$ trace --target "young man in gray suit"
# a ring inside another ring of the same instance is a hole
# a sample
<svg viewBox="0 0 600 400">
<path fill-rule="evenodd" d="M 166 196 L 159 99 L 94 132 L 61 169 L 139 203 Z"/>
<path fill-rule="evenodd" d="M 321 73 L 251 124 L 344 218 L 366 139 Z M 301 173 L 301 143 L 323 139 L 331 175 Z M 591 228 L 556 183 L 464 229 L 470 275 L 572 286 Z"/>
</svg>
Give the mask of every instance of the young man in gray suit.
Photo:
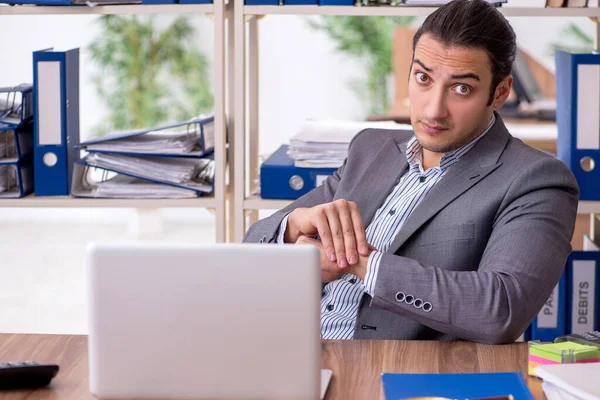
<svg viewBox="0 0 600 400">
<path fill-rule="evenodd" d="M 250 227 L 245 242 L 315 244 L 321 251 L 322 282 L 321 331 L 323 339 L 402 339 L 469 340 L 487 343 L 507 343 L 516 340 L 540 310 L 560 278 L 569 253 L 578 204 L 579 189 L 572 173 L 561 161 L 528 146 L 510 135 L 496 109 L 504 105 L 512 85 L 511 69 L 516 49 L 515 33 L 500 12 L 483 0 L 455 0 L 433 12 L 415 34 L 409 85 L 410 112 L 413 132 L 366 129 L 352 139 L 347 160 L 325 183 L 278 212 Z"/>
</svg>

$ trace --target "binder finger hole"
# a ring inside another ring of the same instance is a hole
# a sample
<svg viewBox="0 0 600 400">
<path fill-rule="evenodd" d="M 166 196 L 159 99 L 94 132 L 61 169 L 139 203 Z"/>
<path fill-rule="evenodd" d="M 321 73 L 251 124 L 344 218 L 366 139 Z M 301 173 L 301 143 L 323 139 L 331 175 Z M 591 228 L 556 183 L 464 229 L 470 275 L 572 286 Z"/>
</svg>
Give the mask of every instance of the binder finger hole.
<svg viewBox="0 0 600 400">
<path fill-rule="evenodd" d="M 56 165 L 58 160 L 56 154 L 51 152 L 47 152 L 49 153 L 44 154 L 43 159 L 44 164 L 49 167 L 52 167 Z"/>
<path fill-rule="evenodd" d="M 580 165 L 583 170 L 587 172 L 592 172 L 590 171 L 594 170 L 595 166 L 594 160 L 590 157 L 586 157 L 588 156 L 584 157 L 580 160 Z"/>
</svg>

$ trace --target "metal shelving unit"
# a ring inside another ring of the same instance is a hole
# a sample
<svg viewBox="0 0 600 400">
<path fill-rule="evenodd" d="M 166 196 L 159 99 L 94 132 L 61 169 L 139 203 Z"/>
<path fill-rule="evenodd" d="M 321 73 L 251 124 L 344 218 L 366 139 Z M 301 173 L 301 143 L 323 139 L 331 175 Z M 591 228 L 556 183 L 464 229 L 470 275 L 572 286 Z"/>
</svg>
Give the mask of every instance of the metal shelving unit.
<svg viewBox="0 0 600 400">
<path fill-rule="evenodd" d="M 230 127 L 233 134 L 230 138 L 230 164 L 233 168 L 230 172 L 230 240 L 237 242 L 242 240 L 248 227 L 258 219 L 258 210 L 267 209 L 280 209 L 291 202 L 283 200 L 268 200 L 248 194 L 256 192 L 259 166 L 258 161 L 259 135 L 258 112 L 259 97 L 258 88 L 258 44 L 258 19 L 266 15 L 341 15 L 364 16 L 426 16 L 434 11 L 436 7 L 416 7 L 402 6 L 392 7 L 287 5 L 279 6 L 246 6 L 243 0 L 234 0 L 233 13 L 233 55 L 234 67 L 230 81 L 234 85 L 233 119 Z M 506 5 L 498 9 L 507 17 L 587 17 L 597 22 L 600 18 L 600 10 L 597 6 L 585 8 L 512 7 Z M 600 202 L 580 202 L 579 214 L 588 214 L 600 213 Z M 600 31 L 596 23 L 596 43 L 599 43 Z M 546 136 L 556 138 L 556 132 L 548 132 Z M 526 137 L 532 133 L 523 133 Z"/>
<path fill-rule="evenodd" d="M 216 242 L 225 242 L 227 230 L 226 217 L 226 169 L 225 100 L 225 21 L 226 17 L 225 0 L 214 0 L 214 4 L 184 5 L 113 5 L 89 7 L 85 6 L 32 6 L 26 5 L 16 6 L 0 5 L 0 20 L 9 15 L 79 15 L 136 14 L 140 15 L 157 14 L 208 14 L 213 16 L 214 32 L 214 63 L 213 67 L 215 131 L 215 186 L 213 196 L 189 199 L 86 199 L 67 197 L 37 197 L 31 195 L 21 199 L 0 199 L 0 207 L 29 208 L 133 208 L 146 210 L 164 208 L 207 208 L 213 210 L 216 218 Z"/>
</svg>

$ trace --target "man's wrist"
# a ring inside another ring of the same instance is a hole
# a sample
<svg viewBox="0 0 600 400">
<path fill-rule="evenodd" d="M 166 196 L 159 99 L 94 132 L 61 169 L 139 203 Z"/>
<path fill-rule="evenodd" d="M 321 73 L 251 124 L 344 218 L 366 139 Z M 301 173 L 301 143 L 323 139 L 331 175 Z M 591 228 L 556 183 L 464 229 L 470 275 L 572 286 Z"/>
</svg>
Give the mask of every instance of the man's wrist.
<svg viewBox="0 0 600 400">
<path fill-rule="evenodd" d="M 352 273 L 364 281 L 367 272 L 367 268 L 369 257 L 368 255 L 366 256 L 359 255 L 359 262 L 353 266 L 352 267 L 351 269 Z M 371 250 L 369 254 L 372 252 Z"/>
<path fill-rule="evenodd" d="M 296 228 L 296 224 L 294 222 L 294 215 L 296 210 L 293 210 L 288 216 L 287 224 L 284 236 L 284 239 L 285 243 L 296 243 L 300 235 L 300 231 Z"/>
</svg>

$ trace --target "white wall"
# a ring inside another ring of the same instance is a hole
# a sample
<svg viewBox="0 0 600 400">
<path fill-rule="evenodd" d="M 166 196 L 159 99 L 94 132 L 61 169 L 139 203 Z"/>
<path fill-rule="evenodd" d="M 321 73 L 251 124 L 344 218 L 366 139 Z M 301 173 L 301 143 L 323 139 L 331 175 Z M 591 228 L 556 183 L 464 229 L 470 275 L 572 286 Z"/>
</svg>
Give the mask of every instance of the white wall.
<svg viewBox="0 0 600 400">
<path fill-rule="evenodd" d="M 367 116 L 365 108 L 349 87 L 349 82 L 360 77 L 362 69 L 359 62 L 335 51 L 335 46 L 324 33 L 312 31 L 306 22 L 307 17 L 285 16 L 268 16 L 260 21 L 260 154 L 271 152 L 295 133 L 302 121 L 307 118 L 332 118 L 363 119 Z M 86 47 L 99 32 L 93 16 L 0 16 L 0 38 L 4 38 L 0 47 L 0 85 L 9 85 L 32 80 L 31 52 L 37 49 L 52 47 L 63 49 L 77 46 L 81 47 L 81 135 L 84 140 L 93 126 L 104 117 L 103 105 L 96 95 L 90 79 L 95 68 L 90 62 Z M 561 28 L 569 22 L 576 22 L 591 35 L 595 34 L 593 23 L 586 18 L 528 18 L 521 17 L 509 19 L 517 33 L 519 44 L 553 70 L 553 58 L 548 53 L 548 42 L 559 39 Z M 198 37 L 198 44 L 212 61 L 212 24 L 207 18 L 195 18 L 201 28 Z M 546 0 L 509 0 L 510 6 L 543 6 Z M 35 215 L 35 210 L 27 210 L 28 215 Z M 8 210 L 0 209 L 0 217 Z"/>
</svg>

